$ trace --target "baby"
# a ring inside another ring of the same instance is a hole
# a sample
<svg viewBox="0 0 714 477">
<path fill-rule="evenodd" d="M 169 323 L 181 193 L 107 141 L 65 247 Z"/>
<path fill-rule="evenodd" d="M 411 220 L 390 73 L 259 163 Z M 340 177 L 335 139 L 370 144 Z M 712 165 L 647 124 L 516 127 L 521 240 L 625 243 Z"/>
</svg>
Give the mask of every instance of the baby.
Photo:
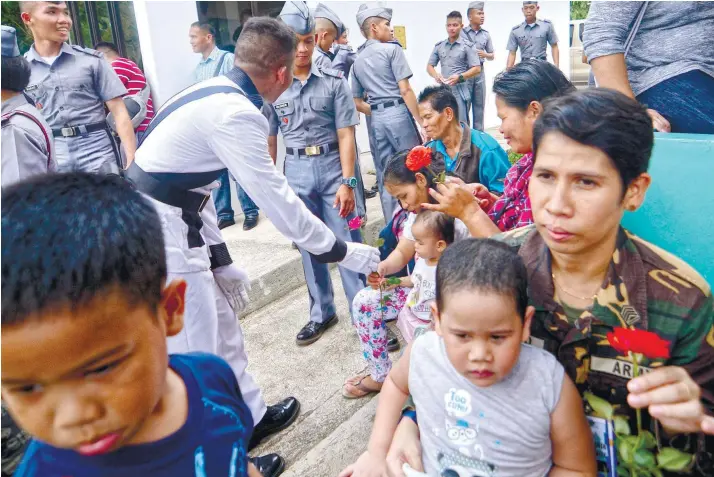
<svg viewBox="0 0 714 477">
<path fill-rule="evenodd" d="M 514 477 L 552 475 L 595 476 L 595 450 L 578 391 L 554 356 L 543 350 L 526 345 L 534 308 L 528 305 L 526 268 L 519 256 L 504 244 L 492 240 L 466 239 L 448 248 L 438 264 L 436 280 L 436 301 L 433 305 L 435 330 L 417 338 L 391 370 L 383 386 L 368 449 L 355 463 L 343 471 L 340 477 L 380 476 L 386 472 L 385 460 L 406 399 L 410 393 L 415 404 L 420 432 L 424 470 L 427 475 L 468 475 Z"/>
</svg>

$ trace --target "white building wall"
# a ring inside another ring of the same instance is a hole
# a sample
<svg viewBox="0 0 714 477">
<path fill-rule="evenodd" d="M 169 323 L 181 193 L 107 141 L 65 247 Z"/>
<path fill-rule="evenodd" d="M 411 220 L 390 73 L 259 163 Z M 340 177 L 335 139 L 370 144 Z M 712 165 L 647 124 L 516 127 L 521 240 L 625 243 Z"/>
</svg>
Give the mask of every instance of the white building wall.
<svg viewBox="0 0 714 477">
<path fill-rule="evenodd" d="M 192 84 L 192 73 L 201 56 L 192 52 L 188 36 L 190 25 L 198 20 L 196 3 L 192 1 L 157 1 L 135 0 L 134 7 L 141 49 L 144 71 L 152 90 L 152 97 L 157 108 L 173 95 Z"/>
</svg>

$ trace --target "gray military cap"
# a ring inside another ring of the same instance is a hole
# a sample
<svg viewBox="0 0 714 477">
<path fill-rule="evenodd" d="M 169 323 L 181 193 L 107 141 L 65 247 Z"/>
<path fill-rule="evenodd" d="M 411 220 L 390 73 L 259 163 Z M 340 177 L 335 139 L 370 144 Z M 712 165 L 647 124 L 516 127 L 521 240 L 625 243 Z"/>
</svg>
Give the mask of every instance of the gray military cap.
<svg viewBox="0 0 714 477">
<path fill-rule="evenodd" d="M 284 6 L 279 16 L 279 18 L 297 34 L 304 35 L 308 34 L 314 31 L 315 21 L 305 1 L 287 1 Z"/>
<path fill-rule="evenodd" d="M 389 8 L 377 7 L 369 8 L 366 4 L 362 4 L 359 8 L 356 16 L 357 22 L 361 29 L 363 24 L 368 18 L 372 17 L 376 17 L 383 18 L 391 22 L 392 14 L 393 9 Z"/>
<path fill-rule="evenodd" d="M 20 53 L 17 41 L 16 32 L 15 28 L 8 26 L 1 26 L 2 30 L 1 35 L 1 46 L 2 50 L 1 55 L 3 57 L 15 57 L 20 56 Z"/>
<path fill-rule="evenodd" d="M 538 1 L 523 1 L 523 6 L 530 5 L 538 5 Z"/>
<path fill-rule="evenodd" d="M 336 13 L 323 3 L 319 3 L 315 9 L 314 14 L 314 18 L 324 18 L 332 22 L 335 26 L 337 30 L 337 37 L 340 37 L 344 31 L 344 25 L 341 21 Z"/>
<path fill-rule="evenodd" d="M 468 6 L 467 12 L 472 9 L 479 10 L 483 10 L 485 2 L 471 2 Z"/>
</svg>

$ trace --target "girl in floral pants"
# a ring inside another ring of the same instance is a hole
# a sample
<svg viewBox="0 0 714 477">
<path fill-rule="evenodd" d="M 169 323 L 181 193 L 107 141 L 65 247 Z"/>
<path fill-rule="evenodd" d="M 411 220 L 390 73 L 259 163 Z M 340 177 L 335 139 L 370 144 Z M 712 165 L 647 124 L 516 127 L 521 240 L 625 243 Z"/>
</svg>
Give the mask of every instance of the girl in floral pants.
<svg viewBox="0 0 714 477">
<path fill-rule="evenodd" d="M 429 201 L 428 188 L 437 172 L 443 169 L 443 159 L 439 153 L 435 153 L 430 167 L 422 172 L 413 172 L 407 169 L 405 163 L 407 152 L 396 154 L 388 161 L 384 177 L 386 189 L 411 213 L 406 221 L 397 247 L 379 266 L 377 272 L 380 276 L 369 275 L 368 287 L 357 293 L 352 304 L 353 321 L 358 333 L 364 357 L 368 364 L 368 373 L 350 378 L 344 383 L 343 396 L 347 398 L 358 398 L 379 391 L 391 368 L 391 362 L 387 348 L 387 322 L 398 318 L 398 325 L 408 343 L 412 341 L 416 328 L 429 326 L 431 322 L 430 306 L 435 297 L 435 272 L 438 259 L 446 246 L 454 241 L 455 235 L 468 236 L 468 231 L 464 225 L 441 213 L 429 211 L 420 212 L 421 204 Z M 401 278 L 398 285 L 384 288 L 384 277 L 401 270 L 415 255 L 419 255 L 411 277 Z M 458 223 L 461 227 L 456 231 Z M 382 290 L 380 299 L 380 285 Z"/>
</svg>

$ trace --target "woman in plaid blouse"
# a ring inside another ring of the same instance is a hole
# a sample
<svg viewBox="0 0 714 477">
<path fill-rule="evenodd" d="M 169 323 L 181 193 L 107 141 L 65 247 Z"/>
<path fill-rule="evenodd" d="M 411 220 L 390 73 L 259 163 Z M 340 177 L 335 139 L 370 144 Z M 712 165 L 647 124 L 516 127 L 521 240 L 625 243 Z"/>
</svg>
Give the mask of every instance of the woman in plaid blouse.
<svg viewBox="0 0 714 477">
<path fill-rule="evenodd" d="M 498 233 L 529 225 L 533 223 L 528 191 L 528 185 L 533 166 L 532 145 L 534 123 L 542 111 L 541 102 L 549 97 L 560 95 L 575 89 L 559 69 L 550 63 L 540 60 L 526 60 L 511 69 L 500 74 L 495 79 L 493 90 L 496 95 L 496 104 L 498 115 L 502 122 L 500 130 L 513 152 L 523 155 L 509 170 L 505 178 L 503 195 L 497 196 L 491 193 L 482 184 L 467 184 L 451 179 L 451 183 L 439 185 L 438 190 L 430 192 L 438 204 L 425 204 L 424 207 L 444 212 L 465 222 L 473 237 L 489 237 Z"/>
</svg>

